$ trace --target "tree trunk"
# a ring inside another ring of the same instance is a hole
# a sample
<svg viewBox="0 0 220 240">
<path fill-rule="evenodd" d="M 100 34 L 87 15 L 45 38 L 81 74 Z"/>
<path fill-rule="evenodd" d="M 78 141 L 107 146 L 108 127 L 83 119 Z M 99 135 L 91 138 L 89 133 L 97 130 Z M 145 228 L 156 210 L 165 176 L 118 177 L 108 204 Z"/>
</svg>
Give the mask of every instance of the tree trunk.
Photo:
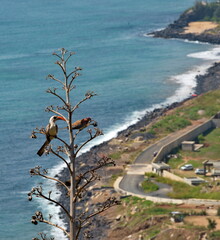
<svg viewBox="0 0 220 240">
<path fill-rule="evenodd" d="M 72 173 L 70 175 L 71 184 L 70 195 L 70 217 L 71 215 L 72 219 L 70 219 L 70 240 L 76 240 L 76 219 L 75 221 L 76 213 L 76 208 L 74 200 L 75 194 L 76 185 L 75 178 L 75 158 L 71 152 L 70 161 L 71 161 L 70 166 Z"/>
</svg>

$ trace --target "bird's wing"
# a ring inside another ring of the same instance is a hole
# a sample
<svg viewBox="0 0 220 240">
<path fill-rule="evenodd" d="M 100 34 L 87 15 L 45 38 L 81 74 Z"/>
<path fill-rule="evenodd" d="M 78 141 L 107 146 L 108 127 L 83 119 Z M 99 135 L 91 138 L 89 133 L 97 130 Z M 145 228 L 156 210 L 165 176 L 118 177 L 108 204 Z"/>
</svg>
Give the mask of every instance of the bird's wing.
<svg viewBox="0 0 220 240">
<path fill-rule="evenodd" d="M 72 125 L 72 129 L 79 129 L 81 127 L 82 121 L 83 120 L 79 120 L 75 121 Z"/>
</svg>

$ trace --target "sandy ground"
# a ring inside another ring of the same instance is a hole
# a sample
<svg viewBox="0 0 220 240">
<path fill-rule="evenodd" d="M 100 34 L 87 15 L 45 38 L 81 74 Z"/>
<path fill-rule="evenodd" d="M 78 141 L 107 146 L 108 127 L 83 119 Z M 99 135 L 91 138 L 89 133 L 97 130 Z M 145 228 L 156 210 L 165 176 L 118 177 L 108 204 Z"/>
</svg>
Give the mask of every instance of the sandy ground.
<svg viewBox="0 0 220 240">
<path fill-rule="evenodd" d="M 189 33 L 200 34 L 206 30 L 208 30 L 216 28 L 218 25 L 219 24 L 207 21 L 202 21 L 204 22 L 192 22 L 188 24 L 188 27 L 183 28 L 185 29 L 184 34 Z"/>
<path fill-rule="evenodd" d="M 217 225 L 216 224 L 216 229 L 214 230 L 220 230 L 220 218 L 216 216 L 189 216 L 184 218 L 184 222 L 191 223 L 196 226 L 202 226 L 206 227 L 208 226 L 208 222 L 207 218 L 209 218 L 216 221 Z"/>
</svg>

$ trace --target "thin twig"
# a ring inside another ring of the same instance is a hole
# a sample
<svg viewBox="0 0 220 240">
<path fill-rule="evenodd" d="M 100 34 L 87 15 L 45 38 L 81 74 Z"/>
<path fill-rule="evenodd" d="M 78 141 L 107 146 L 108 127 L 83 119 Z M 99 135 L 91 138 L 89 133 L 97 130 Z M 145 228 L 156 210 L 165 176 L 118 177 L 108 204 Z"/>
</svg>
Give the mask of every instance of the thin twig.
<svg viewBox="0 0 220 240">
<path fill-rule="evenodd" d="M 72 149 L 70 147 L 65 141 L 58 137 L 55 138 L 57 139 L 63 143 L 68 149 L 68 150 Z"/>
<path fill-rule="evenodd" d="M 69 107 L 69 106 L 63 98 L 54 91 L 53 91 L 49 89 L 48 88 L 47 92 L 59 98 L 64 104 L 68 109 Z"/>
<path fill-rule="evenodd" d="M 64 83 L 60 80 L 54 77 L 55 76 L 50 74 L 46 77 L 58 82 L 64 86 Z"/>
<path fill-rule="evenodd" d="M 79 105 L 88 99 L 88 97 L 86 97 L 80 101 L 75 105 L 71 111 L 72 112 L 74 112 L 79 106 Z"/>
<path fill-rule="evenodd" d="M 63 209 L 69 218 L 69 219 L 73 219 L 72 218 L 68 211 L 62 204 L 55 200 L 50 198 L 50 197 L 45 196 L 42 192 L 38 191 L 40 197 L 41 197 L 58 205 Z"/>
<path fill-rule="evenodd" d="M 60 226 L 49 221 L 43 219 L 43 220 L 40 221 L 43 222 L 47 224 L 55 227 L 61 230 L 66 234 L 68 238 L 70 237 L 68 232 L 63 228 Z"/>
<path fill-rule="evenodd" d="M 64 161 L 70 173 L 72 172 L 70 168 L 69 163 L 61 156 L 52 149 L 49 150 L 54 154 L 54 155 L 58 157 L 63 161 Z"/>
<path fill-rule="evenodd" d="M 67 190 L 69 194 L 70 189 L 66 186 L 66 184 L 58 179 L 45 175 L 44 175 L 40 173 L 36 174 L 47 179 L 49 179 L 57 182 L 64 186 Z"/>
<path fill-rule="evenodd" d="M 75 154 L 76 156 L 79 152 L 84 146 L 98 136 L 96 135 L 93 136 L 89 138 L 91 139 L 89 139 L 82 144 L 77 150 Z"/>
</svg>

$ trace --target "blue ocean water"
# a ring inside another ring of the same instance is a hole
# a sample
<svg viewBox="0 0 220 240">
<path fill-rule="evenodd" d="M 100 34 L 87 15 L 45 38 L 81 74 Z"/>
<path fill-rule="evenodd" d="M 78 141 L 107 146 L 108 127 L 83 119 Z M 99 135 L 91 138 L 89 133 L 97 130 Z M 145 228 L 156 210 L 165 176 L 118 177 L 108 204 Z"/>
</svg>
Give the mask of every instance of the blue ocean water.
<svg viewBox="0 0 220 240">
<path fill-rule="evenodd" d="M 55 64 L 56 58 L 50 54 L 62 47 L 77 53 L 71 60 L 72 67 L 81 66 L 83 70 L 82 75 L 76 81 L 76 89 L 73 95 L 73 102 L 77 102 L 87 90 L 94 90 L 98 96 L 84 104 L 74 115 L 74 120 L 89 116 L 99 121 L 99 127 L 104 130 L 105 135 L 99 142 L 112 137 L 119 131 L 134 122 L 148 110 L 164 104 L 180 100 L 190 95 L 195 84 L 195 75 L 204 72 L 211 63 L 218 58 L 219 47 L 206 44 L 176 40 L 155 39 L 146 35 L 146 33 L 162 28 L 177 18 L 182 11 L 194 4 L 194 0 L 177 1 L 173 0 L 141 0 L 133 1 L 129 0 L 111 1 L 88 0 L 74 1 L 68 0 L 62 1 L 40 0 L 36 1 L 18 0 L 1 0 L 0 17 L 0 79 L 1 83 L 0 94 L 0 106 L 1 110 L 0 121 L 1 142 L 0 147 L 1 152 L 0 171 L 0 240 L 28 240 L 37 236 L 37 232 L 45 230 L 50 233 L 51 229 L 46 225 L 33 226 L 30 222 L 31 217 L 35 211 L 46 205 L 48 212 L 52 207 L 40 201 L 28 202 L 26 195 L 29 190 L 43 180 L 29 177 L 29 169 L 37 165 L 53 170 L 51 174 L 58 172 L 59 164 L 56 159 L 36 156 L 36 152 L 42 143 L 44 139 L 34 140 L 29 138 L 32 130 L 37 126 L 46 126 L 50 114 L 44 112 L 45 107 L 52 104 L 57 104 L 56 99 L 44 92 L 50 86 L 56 86 L 56 83 L 44 79 L 49 74 L 60 74 Z M 58 239 L 62 239 L 58 232 L 53 233 Z M 43 183 L 47 189 L 49 183 Z"/>
</svg>

